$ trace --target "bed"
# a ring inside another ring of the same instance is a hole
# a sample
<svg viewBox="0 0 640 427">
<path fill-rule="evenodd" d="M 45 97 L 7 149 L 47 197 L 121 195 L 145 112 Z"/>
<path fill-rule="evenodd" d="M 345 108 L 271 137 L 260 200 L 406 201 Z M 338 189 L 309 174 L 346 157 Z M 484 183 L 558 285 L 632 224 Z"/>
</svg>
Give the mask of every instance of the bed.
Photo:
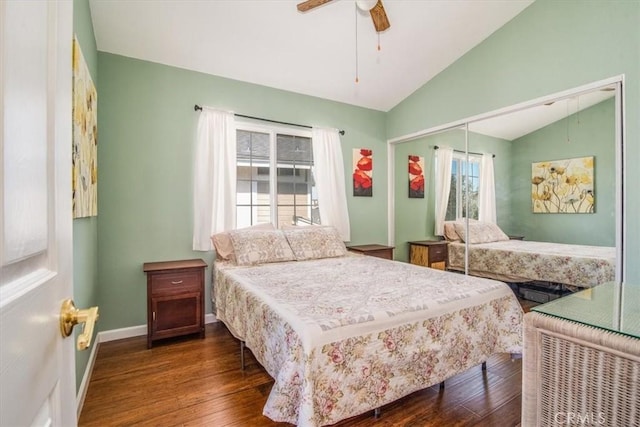
<svg viewBox="0 0 640 427">
<path fill-rule="evenodd" d="M 448 241 L 449 270 L 465 271 L 465 241 L 469 239 L 469 273 L 476 276 L 486 277 L 511 282 L 529 282 L 561 284 L 572 290 L 594 286 L 615 280 L 616 252 L 614 247 L 591 246 L 518 240 L 511 240 L 494 224 L 475 222 L 469 222 L 469 231 L 465 233 L 464 222 L 453 222 L 454 231 L 450 230 L 451 224 L 445 224 L 445 236 Z"/>
<path fill-rule="evenodd" d="M 263 413 L 273 420 L 305 426 L 327 425 L 378 408 L 413 392 L 433 385 L 484 361 L 494 353 L 521 353 L 523 309 L 506 283 L 445 272 L 404 263 L 349 253 L 335 231 L 329 227 L 301 227 L 296 230 L 237 230 L 232 233 L 236 260 L 216 260 L 213 270 L 212 293 L 215 314 L 236 338 L 246 343 L 258 361 L 275 380 Z"/>
</svg>

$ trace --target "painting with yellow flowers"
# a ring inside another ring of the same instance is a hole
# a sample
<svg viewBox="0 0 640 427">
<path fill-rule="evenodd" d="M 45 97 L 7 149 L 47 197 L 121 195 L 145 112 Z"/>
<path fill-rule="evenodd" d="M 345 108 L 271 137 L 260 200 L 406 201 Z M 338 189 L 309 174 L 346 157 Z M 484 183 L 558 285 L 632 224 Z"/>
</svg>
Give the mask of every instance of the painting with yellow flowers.
<svg viewBox="0 0 640 427">
<path fill-rule="evenodd" d="M 77 40 L 74 36 L 73 45 L 73 133 L 72 152 L 72 180 L 73 202 L 73 217 L 77 218 L 97 215 L 97 92 Z"/>
<path fill-rule="evenodd" d="M 532 208 L 534 213 L 595 213 L 594 176 L 594 156 L 532 163 Z"/>
</svg>

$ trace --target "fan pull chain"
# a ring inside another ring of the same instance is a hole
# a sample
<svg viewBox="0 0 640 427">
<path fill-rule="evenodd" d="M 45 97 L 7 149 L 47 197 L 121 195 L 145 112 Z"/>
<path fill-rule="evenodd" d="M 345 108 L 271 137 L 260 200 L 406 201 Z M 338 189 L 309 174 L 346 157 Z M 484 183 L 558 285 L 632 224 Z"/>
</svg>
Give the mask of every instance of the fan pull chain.
<svg viewBox="0 0 640 427">
<path fill-rule="evenodd" d="M 569 113 L 569 99 L 567 99 L 566 106 L 566 111 L 565 115 L 566 119 L 566 141 L 567 143 L 571 143 L 570 135 L 570 131 L 569 126 L 570 126 Z"/>
<path fill-rule="evenodd" d="M 381 50 L 380 39 L 380 32 L 377 32 L 377 36 L 378 40 L 377 50 L 379 51 Z"/>
<path fill-rule="evenodd" d="M 355 83 L 359 82 L 358 58 L 358 8 L 356 3 L 354 1 L 355 13 L 354 15 L 355 19 Z"/>
</svg>

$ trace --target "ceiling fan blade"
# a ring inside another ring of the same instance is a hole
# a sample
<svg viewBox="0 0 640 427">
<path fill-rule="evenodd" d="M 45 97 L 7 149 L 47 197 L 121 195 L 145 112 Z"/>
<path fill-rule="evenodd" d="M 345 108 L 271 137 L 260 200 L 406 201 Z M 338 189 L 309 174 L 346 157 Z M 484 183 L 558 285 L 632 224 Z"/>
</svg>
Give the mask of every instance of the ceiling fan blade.
<svg viewBox="0 0 640 427">
<path fill-rule="evenodd" d="M 301 12 L 305 12 L 329 2 L 333 0 L 308 0 L 301 3 L 297 4 L 297 9 Z"/>
<path fill-rule="evenodd" d="M 371 17 L 375 28 L 377 32 L 381 32 L 389 28 L 390 24 L 388 19 L 383 5 L 381 0 L 379 0 L 376 4 L 370 11 Z"/>
</svg>

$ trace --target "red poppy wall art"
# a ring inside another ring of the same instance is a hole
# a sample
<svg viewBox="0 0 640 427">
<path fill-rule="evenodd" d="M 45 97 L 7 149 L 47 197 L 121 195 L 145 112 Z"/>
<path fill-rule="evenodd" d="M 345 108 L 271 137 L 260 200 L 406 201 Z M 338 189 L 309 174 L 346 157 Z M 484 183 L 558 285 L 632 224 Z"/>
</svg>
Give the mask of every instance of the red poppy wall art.
<svg viewBox="0 0 640 427">
<path fill-rule="evenodd" d="M 424 190 L 425 186 L 424 173 L 424 157 L 413 155 L 408 155 L 409 189 L 409 198 L 424 198 Z"/>
<path fill-rule="evenodd" d="M 353 149 L 353 195 L 357 196 L 372 197 L 372 182 L 373 168 L 372 149 L 361 148 L 363 149 Z"/>
</svg>

